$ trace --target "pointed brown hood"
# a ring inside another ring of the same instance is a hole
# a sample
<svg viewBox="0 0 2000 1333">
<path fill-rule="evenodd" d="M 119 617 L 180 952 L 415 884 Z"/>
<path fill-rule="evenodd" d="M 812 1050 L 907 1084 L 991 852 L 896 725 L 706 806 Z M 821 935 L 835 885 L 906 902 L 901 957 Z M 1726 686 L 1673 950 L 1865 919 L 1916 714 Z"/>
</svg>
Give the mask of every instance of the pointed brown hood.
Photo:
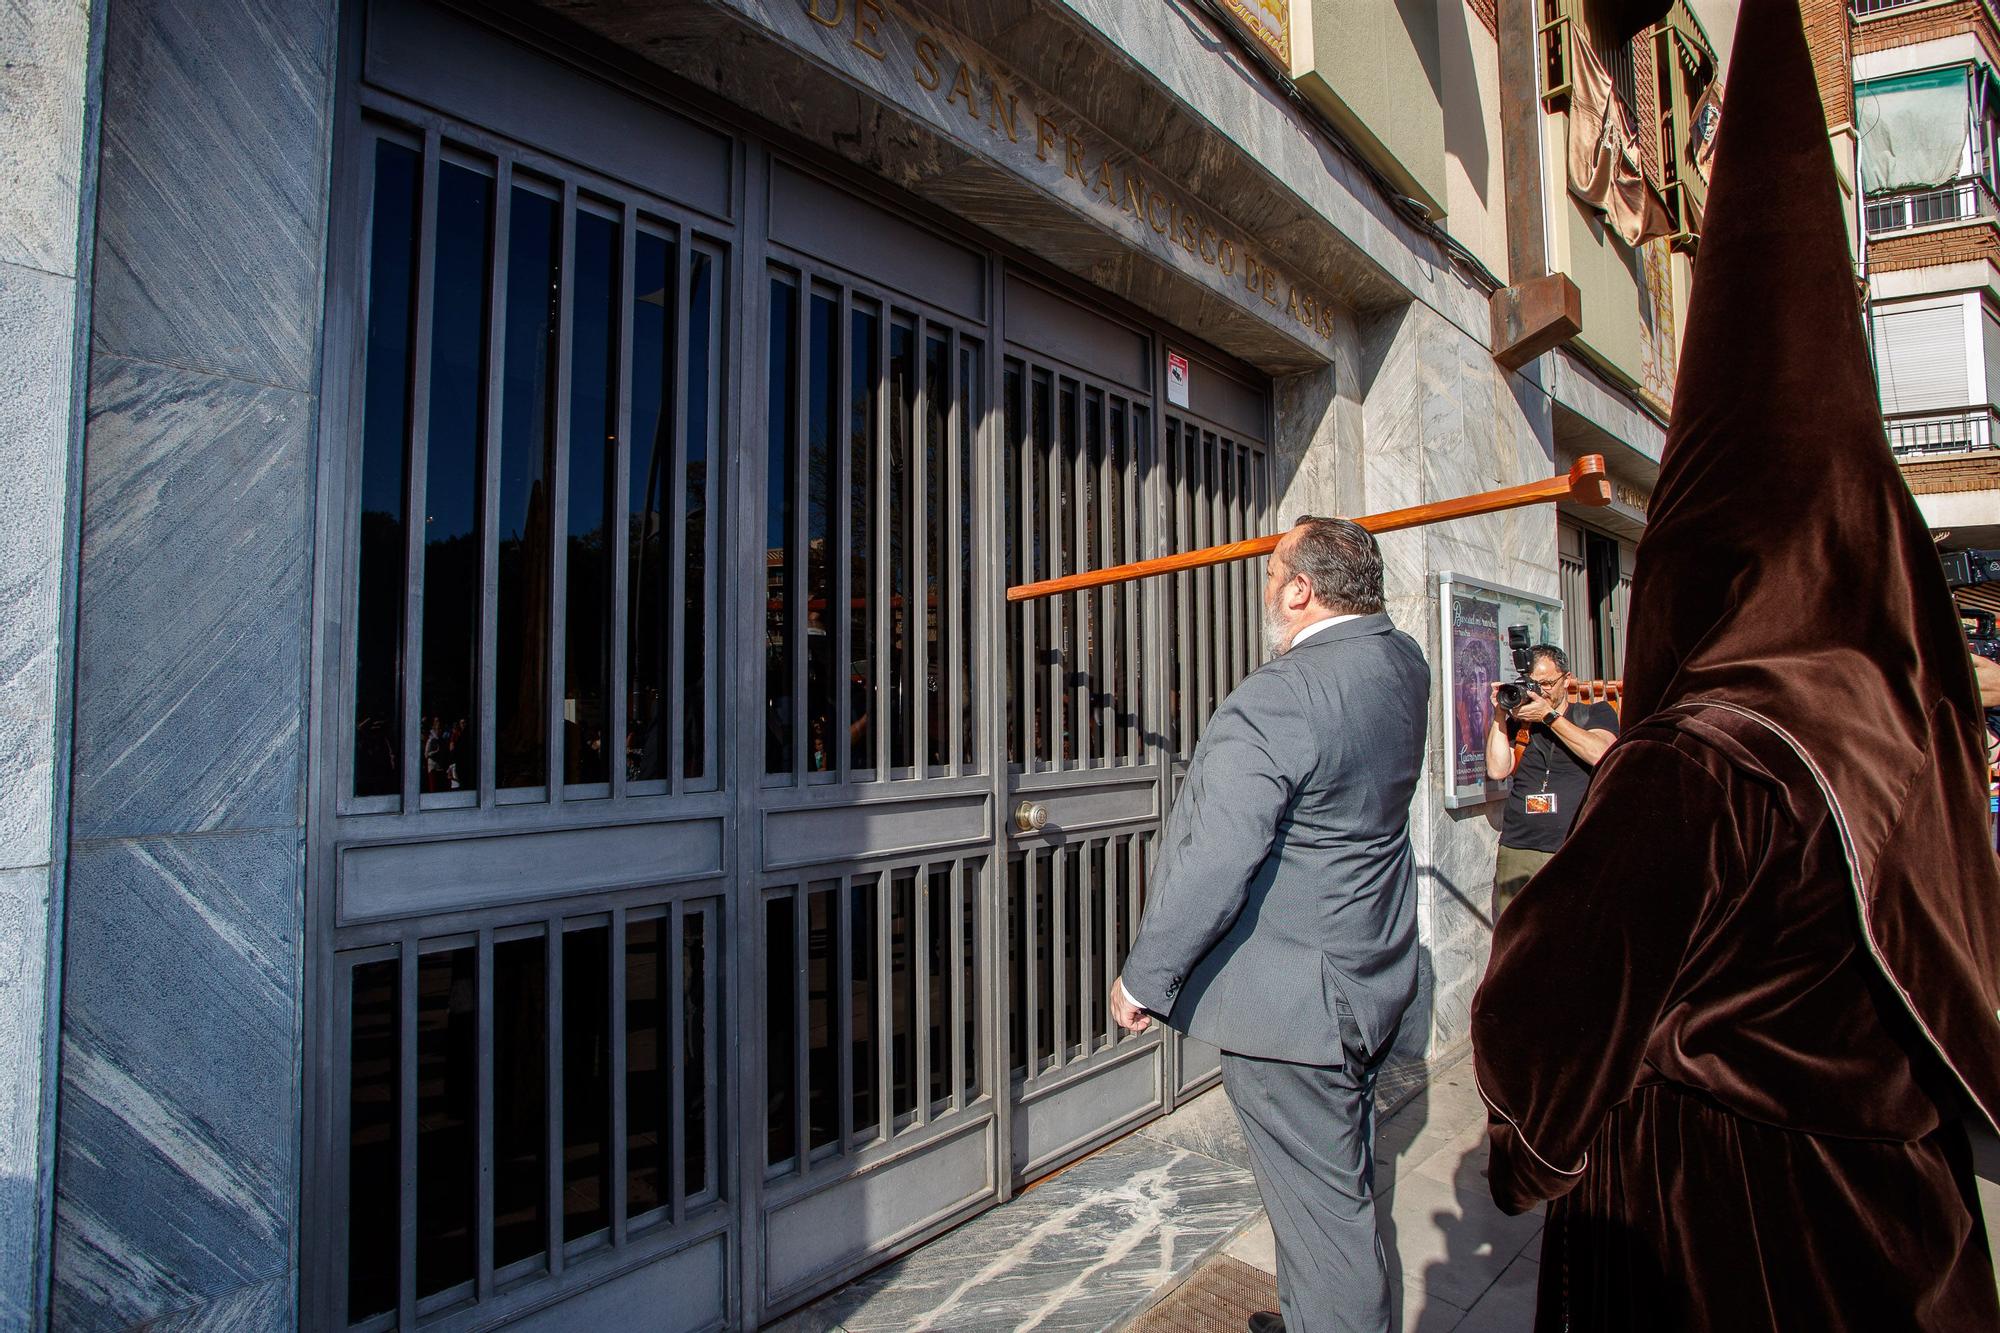
<svg viewBox="0 0 2000 1333">
<path fill-rule="evenodd" d="M 2000 876 L 1988 833 L 1981 725 L 1963 639 L 1928 531 L 1889 451 L 1877 404 L 1835 170 L 1796 0 L 1744 0 L 1732 57 L 1731 112 L 1721 132 L 1664 460 L 1637 558 L 1625 679 L 1627 724 L 1668 709 L 1717 704 L 1750 712 L 1812 768 L 1842 830 L 1869 947 L 1941 1053 L 1992 1118 L 2000 1100 Z"/>
</svg>

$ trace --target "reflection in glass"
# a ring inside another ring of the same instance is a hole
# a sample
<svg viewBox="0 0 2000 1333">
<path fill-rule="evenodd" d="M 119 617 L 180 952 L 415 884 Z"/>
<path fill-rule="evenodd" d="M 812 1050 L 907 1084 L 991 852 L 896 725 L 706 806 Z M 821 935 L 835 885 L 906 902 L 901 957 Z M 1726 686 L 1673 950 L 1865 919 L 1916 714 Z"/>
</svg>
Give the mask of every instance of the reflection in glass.
<svg viewBox="0 0 2000 1333">
<path fill-rule="evenodd" d="M 905 769 L 914 763 L 913 737 L 915 701 L 912 696 L 912 661 L 922 620 L 913 618 L 910 560 L 912 493 L 912 438 L 917 392 L 914 330 L 898 322 L 890 331 L 889 513 L 888 522 L 891 660 L 890 765 Z"/>
<path fill-rule="evenodd" d="M 476 1168 L 475 1100 L 476 1082 L 476 954 L 470 947 L 423 955 L 417 965 L 418 1124 L 417 1179 L 417 1291 L 420 1298 L 472 1280 L 474 1273 L 474 1183 Z"/>
<path fill-rule="evenodd" d="M 635 238 L 630 447 L 628 486 L 628 611 L 626 757 L 628 779 L 647 780 L 666 777 L 671 654 L 670 615 L 673 521 L 670 510 L 673 458 L 676 248 L 673 242 L 643 231 Z"/>
<path fill-rule="evenodd" d="M 765 909 L 766 1031 L 766 1067 L 767 1167 L 776 1168 L 792 1159 L 797 1148 L 794 1106 L 797 1093 L 795 1060 L 796 1024 L 796 978 L 795 905 L 793 895 L 786 893 L 767 898 Z"/>
<path fill-rule="evenodd" d="M 477 598 L 467 594 L 480 584 L 479 514 L 481 506 L 480 460 L 485 418 L 485 340 L 493 180 L 485 175 L 447 161 L 440 166 L 435 249 L 425 500 L 421 717 L 422 791 L 435 792 L 477 787 Z"/>
<path fill-rule="evenodd" d="M 824 772 L 833 765 L 836 674 L 831 551 L 838 541 L 833 471 L 839 364 L 839 312 L 837 302 L 824 293 L 813 291 L 809 319 L 810 357 L 808 368 L 807 439 L 807 585 L 805 590 L 807 673 L 807 770 Z"/>
<path fill-rule="evenodd" d="M 1104 705 L 1107 682 L 1105 667 L 1108 628 L 1104 620 L 1105 595 L 1102 590 L 1080 596 L 1081 639 L 1076 664 L 1079 673 L 1081 706 L 1086 710 L 1088 743 L 1085 757 L 1091 762 L 1101 762 L 1106 751 Z M 1092 388 L 1084 394 L 1082 409 L 1083 442 L 1082 447 L 1083 479 L 1076 501 L 1081 510 L 1083 530 L 1078 569 L 1098 568 L 1103 562 L 1103 434 L 1101 426 L 1102 394 Z"/>
<path fill-rule="evenodd" d="M 1053 545 L 1060 574 L 1076 573 L 1085 567 L 1085 553 L 1079 549 L 1078 508 L 1089 502 L 1078 485 L 1078 403 L 1075 380 L 1060 379 L 1057 397 L 1057 451 L 1052 457 L 1051 493 L 1055 504 L 1053 519 L 1057 528 Z M 1075 593 L 1062 598 L 1061 625 L 1055 643 L 1058 650 L 1055 687 L 1062 695 L 1058 708 L 1062 734 L 1056 738 L 1058 758 L 1065 762 L 1078 760 L 1084 711 L 1088 708 L 1087 676 L 1082 654 L 1084 644 L 1079 618 L 1090 597 Z"/>
<path fill-rule="evenodd" d="M 1082 862 L 1077 848 L 1063 848 L 1057 854 L 1062 864 L 1061 892 L 1064 935 L 1061 979 L 1057 983 L 1066 993 L 1062 1039 L 1064 1059 L 1072 1058 L 1081 1040 L 1082 983 L 1085 960 L 1082 947 L 1080 912 Z"/>
<path fill-rule="evenodd" d="M 813 886 L 807 896 L 807 951 L 808 1053 L 810 1148 L 814 1151 L 836 1142 L 839 1132 L 836 1021 L 833 1006 L 836 979 L 834 974 L 837 940 L 836 881 L 824 881 Z"/>
<path fill-rule="evenodd" d="M 708 254 L 698 250 L 691 252 L 688 325 L 685 496 L 684 638 L 682 655 L 683 711 L 681 720 L 682 776 L 691 780 L 708 777 L 709 721 L 714 709 L 708 670 L 708 618 L 715 601 L 715 577 L 708 555 L 710 535 L 709 516 L 717 499 L 709 466 L 716 376 L 713 360 L 720 350 L 720 309 L 715 295 L 717 262 Z"/>
<path fill-rule="evenodd" d="M 500 468 L 496 661 L 496 780 L 499 787 L 541 786 L 547 782 L 547 707 L 551 601 L 549 536 L 560 265 L 558 201 L 516 185 L 510 204 Z"/>
<path fill-rule="evenodd" d="M 930 337 L 926 341 L 924 451 L 925 481 L 923 503 L 925 534 L 924 571 L 920 593 L 923 603 L 917 622 L 922 628 L 922 693 L 926 724 L 926 765 L 938 769 L 949 761 L 951 748 L 950 717 L 946 710 L 951 696 L 945 679 L 951 662 L 951 608 L 945 572 L 947 567 L 946 541 L 952 515 L 946 506 L 946 468 L 951 452 L 950 428 L 949 345 L 943 337 Z"/>
<path fill-rule="evenodd" d="M 853 1125 L 857 1138 L 864 1141 L 877 1135 L 879 1124 L 878 1082 L 881 1056 L 878 1034 L 876 929 L 879 876 L 855 877 L 850 886 L 850 919 L 853 1091 Z"/>
<path fill-rule="evenodd" d="M 795 412 L 796 396 L 798 291 L 775 276 L 770 283 L 768 386 L 766 549 L 767 612 L 766 653 L 766 772 L 785 773 L 793 769 L 795 702 L 792 694 L 791 639 L 798 565 L 792 546 L 795 459 L 797 446 Z"/>
<path fill-rule="evenodd" d="M 563 1063 L 564 1241 L 572 1241 L 609 1226 L 610 1206 L 611 1105 L 610 1084 L 609 928 L 601 926 L 567 931 L 563 937 Z"/>
<path fill-rule="evenodd" d="M 682 1041 L 683 1097 L 683 1175 L 686 1197 L 698 1196 L 709 1188 L 708 1153 L 713 1106 L 708 1095 L 715 1078 L 707 1026 L 709 1013 L 708 992 L 714 980 L 709 969 L 707 915 L 706 911 L 691 911 L 683 917 L 682 979 L 684 1028 Z"/>
<path fill-rule="evenodd" d="M 951 1094 L 952 1068 L 953 997 L 956 960 L 952 947 L 953 899 L 952 871 L 948 865 L 929 870 L 925 903 L 928 934 L 925 969 L 929 1009 L 929 1086 L 927 1094 L 932 1111 L 940 1110 Z"/>
<path fill-rule="evenodd" d="M 1027 560 L 1033 581 L 1053 577 L 1062 572 L 1057 567 L 1051 536 L 1059 520 L 1056 514 L 1056 482 L 1051 476 L 1051 386 L 1046 373 L 1035 372 L 1031 385 L 1028 445 L 1030 460 Z M 1028 695 L 1031 712 L 1029 756 L 1046 766 L 1056 755 L 1055 712 L 1059 699 L 1060 654 L 1055 637 L 1064 599 L 1046 596 L 1028 604 L 1034 620 L 1033 637 L 1037 649 L 1032 663 L 1033 677 Z"/>
<path fill-rule="evenodd" d="M 916 910 L 916 879 L 914 870 L 898 870 L 891 875 L 890 952 L 892 1083 L 892 1109 L 897 1121 L 914 1112 L 917 1102 L 915 1055 L 919 1035 L 916 1029 L 916 1000 L 921 960 L 915 957 L 917 923 Z"/>
<path fill-rule="evenodd" d="M 569 422 L 569 487 L 567 509 L 565 656 L 565 781 L 573 783 L 608 782 L 610 750 L 608 738 L 613 586 L 609 551 L 617 449 L 620 298 L 620 226 L 614 221 L 580 208 L 577 215 L 573 296 Z"/>
<path fill-rule="evenodd" d="M 980 881 L 981 863 L 968 861 L 961 870 L 959 880 L 962 929 L 960 957 L 963 1022 L 962 1042 L 965 1101 L 969 1102 L 978 1096 L 981 1078 L 978 1033 L 978 997 L 981 993 L 976 983 L 977 959 L 977 887 Z"/>
<path fill-rule="evenodd" d="M 663 917 L 628 920 L 625 935 L 626 1079 L 627 1126 L 626 1131 L 627 1187 L 626 1218 L 632 1218 L 669 1204 L 672 1168 L 668 1160 L 670 1068 L 668 993 L 668 921 Z"/>
<path fill-rule="evenodd" d="M 1010 983 L 1009 1028 L 1009 1068 L 1018 1075 L 1026 1074 L 1027 1066 L 1027 1031 L 1029 931 L 1026 917 L 1028 902 L 1025 886 L 1026 858 L 1011 859 L 1007 868 L 1007 891 L 1008 963 Z"/>
<path fill-rule="evenodd" d="M 494 1262 L 498 1268 L 540 1253 L 547 1247 L 546 1175 L 548 1063 L 546 942 L 539 937 L 497 942 L 493 947 L 494 1171 Z"/>
<path fill-rule="evenodd" d="M 376 150 L 362 445 L 355 682 L 354 795 L 393 795 L 399 791 L 403 747 L 401 649 L 405 586 L 406 447 L 409 419 L 419 211 L 420 156 L 412 149 L 378 140 Z"/>
<path fill-rule="evenodd" d="M 850 646 L 848 672 L 850 767 L 871 770 L 875 765 L 876 731 L 873 724 L 876 709 L 877 615 L 874 580 L 875 515 L 879 504 L 876 482 L 876 440 L 879 358 L 877 344 L 879 324 L 875 309 L 858 305 L 851 311 L 849 451 Z"/>
<path fill-rule="evenodd" d="M 1024 522 L 1033 522 L 1022 506 L 1022 442 L 1023 414 L 1021 368 L 1011 359 L 1006 363 L 1002 387 L 1002 505 L 999 518 L 1002 542 L 1001 578 L 1010 582 L 1028 582 L 1032 576 L 1025 562 L 1026 545 L 1017 539 L 1017 531 Z M 1004 680 L 1005 698 L 1006 753 L 1009 764 L 1021 766 L 1025 752 L 1027 703 L 1022 689 L 1020 653 L 1028 626 L 1028 605 L 1008 602 Z"/>
<path fill-rule="evenodd" d="M 955 635 L 959 653 L 961 720 L 960 760 L 966 771 L 973 771 L 977 755 L 977 719 L 979 712 L 975 688 L 977 681 L 973 652 L 974 592 L 972 552 L 974 539 L 973 498 L 977 475 L 974 463 L 974 437 L 983 413 L 983 398 L 980 392 L 978 345 L 961 344 L 960 354 L 957 448 L 958 525 L 955 542 L 959 563 L 959 600 Z M 1002 520 L 1002 527 L 1011 528 L 1012 514 Z"/>
<path fill-rule="evenodd" d="M 399 994 L 400 962 L 391 959 L 354 966 L 351 984 L 347 1246 L 347 1309 L 351 1322 L 397 1307 L 400 1218 L 399 1095 Z"/>
</svg>

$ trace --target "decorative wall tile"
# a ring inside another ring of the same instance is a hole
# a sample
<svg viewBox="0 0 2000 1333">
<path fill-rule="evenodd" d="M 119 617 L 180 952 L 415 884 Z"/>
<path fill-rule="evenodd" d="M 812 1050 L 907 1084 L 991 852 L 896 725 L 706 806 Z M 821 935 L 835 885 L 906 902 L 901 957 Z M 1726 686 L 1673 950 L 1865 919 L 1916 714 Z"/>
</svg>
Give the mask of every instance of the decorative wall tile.
<svg viewBox="0 0 2000 1333">
<path fill-rule="evenodd" d="M 87 453 L 73 821 L 76 838 L 297 824 L 300 815 L 310 527 L 309 452 L 313 430 L 312 399 L 287 391 L 130 360 L 100 358 L 94 368 Z"/>
<path fill-rule="evenodd" d="M 295 389 L 309 389 L 316 380 L 333 14 L 331 0 L 121 0 L 109 10 L 92 340 L 99 351 L 192 367 Z"/>
<path fill-rule="evenodd" d="M 56 1327 L 117 1327 L 189 1309 L 288 1272 L 297 1202 L 296 1135 L 301 843 L 295 830 L 90 842 L 74 849 L 67 883 L 61 1125 L 57 1181 Z"/>
</svg>

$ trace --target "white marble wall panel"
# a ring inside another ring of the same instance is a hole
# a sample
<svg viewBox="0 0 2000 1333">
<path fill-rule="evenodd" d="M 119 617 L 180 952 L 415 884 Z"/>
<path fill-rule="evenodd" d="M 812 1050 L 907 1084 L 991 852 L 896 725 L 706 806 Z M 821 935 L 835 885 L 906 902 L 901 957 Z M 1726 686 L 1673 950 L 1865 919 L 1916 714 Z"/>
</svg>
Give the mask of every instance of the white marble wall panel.
<svg viewBox="0 0 2000 1333">
<path fill-rule="evenodd" d="M 0 293 L 0 532 L 0 1333 L 42 1325 L 52 1166 L 46 1149 L 56 1100 L 51 1071 L 52 927 L 59 914 L 59 686 L 65 662 L 62 629 L 75 413 L 75 360 L 91 30 L 90 6 L 82 0 L 10 0 L 0 6 Z"/>
</svg>

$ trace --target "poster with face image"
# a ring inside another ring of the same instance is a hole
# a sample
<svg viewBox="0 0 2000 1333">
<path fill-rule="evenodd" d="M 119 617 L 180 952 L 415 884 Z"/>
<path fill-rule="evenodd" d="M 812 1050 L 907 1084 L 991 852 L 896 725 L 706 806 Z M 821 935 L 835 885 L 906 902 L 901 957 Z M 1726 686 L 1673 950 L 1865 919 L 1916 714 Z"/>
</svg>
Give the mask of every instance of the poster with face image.
<svg viewBox="0 0 2000 1333">
<path fill-rule="evenodd" d="M 1441 640 L 1446 661 L 1439 677 L 1449 685 L 1442 693 L 1446 804 L 1451 808 L 1480 804 L 1505 796 L 1505 784 L 1490 782 L 1486 776 L 1486 743 L 1493 717 L 1492 685 L 1516 679 L 1508 630 L 1526 635 L 1526 643 L 1561 645 L 1562 608 L 1558 600 L 1447 572 L 1438 576 Z"/>
</svg>

